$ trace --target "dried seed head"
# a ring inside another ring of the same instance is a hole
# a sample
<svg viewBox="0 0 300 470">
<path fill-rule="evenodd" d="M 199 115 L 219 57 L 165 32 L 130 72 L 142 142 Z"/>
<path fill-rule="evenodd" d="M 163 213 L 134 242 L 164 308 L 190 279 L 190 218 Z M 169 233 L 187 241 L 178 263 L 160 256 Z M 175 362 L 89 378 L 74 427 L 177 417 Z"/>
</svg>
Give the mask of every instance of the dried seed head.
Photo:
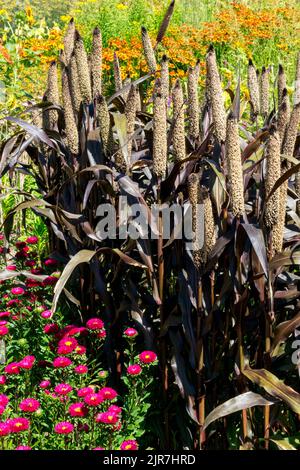
<svg viewBox="0 0 300 470">
<path fill-rule="evenodd" d="M 191 205 L 192 211 L 192 229 L 194 234 L 193 245 L 193 258 L 196 265 L 198 268 L 204 262 L 203 255 L 203 225 L 201 224 L 200 207 L 200 179 L 198 173 L 192 173 L 188 179 L 188 188 L 189 200 Z"/>
<path fill-rule="evenodd" d="M 78 31 L 75 31 L 75 40 L 74 49 L 77 66 L 77 71 L 79 80 L 79 84 L 82 98 L 83 101 L 88 103 L 91 102 L 92 96 L 91 88 L 90 73 L 88 59 L 82 39 Z"/>
<path fill-rule="evenodd" d="M 164 178 L 166 172 L 167 164 L 167 130 L 166 111 L 165 100 L 161 90 L 161 83 L 159 79 L 155 82 L 154 96 L 153 119 L 153 170 L 156 175 L 161 178 Z"/>
<path fill-rule="evenodd" d="M 295 89 L 294 104 L 295 106 L 299 104 L 300 102 L 300 52 L 298 52 L 297 59 L 296 71 L 295 84 Z"/>
<path fill-rule="evenodd" d="M 290 118 L 290 103 L 289 98 L 286 87 L 282 92 L 281 99 L 281 103 L 278 111 L 277 126 L 281 142 L 282 142 L 285 134 L 286 128 Z"/>
<path fill-rule="evenodd" d="M 128 157 L 129 161 L 130 161 L 132 150 L 132 134 L 134 133 L 135 125 L 136 114 L 137 98 L 137 91 L 136 86 L 132 85 L 128 94 L 128 96 L 125 107 L 125 113 L 127 125 L 128 153 Z"/>
<path fill-rule="evenodd" d="M 300 216 L 300 172 L 298 172 L 295 176 L 295 190 L 297 194 L 299 199 L 296 204 L 296 207 L 297 215 Z"/>
<path fill-rule="evenodd" d="M 271 243 L 269 257 L 273 258 L 275 254 L 282 252 L 283 244 L 283 238 L 285 223 L 286 207 L 287 197 L 288 181 L 286 180 L 279 188 L 280 192 L 279 196 L 279 214 L 278 219 L 276 223 L 273 227 L 271 235 Z"/>
<path fill-rule="evenodd" d="M 114 162 L 117 169 L 119 171 L 123 173 L 126 173 L 127 171 L 127 166 L 122 150 L 118 150 L 114 156 Z"/>
<path fill-rule="evenodd" d="M 114 52 L 113 66 L 114 70 L 115 92 L 116 91 L 118 91 L 122 89 L 123 83 L 122 85 L 121 71 L 118 57 L 116 53 Z"/>
<path fill-rule="evenodd" d="M 280 153 L 281 145 L 280 137 L 275 127 L 270 128 L 270 135 L 267 146 L 266 150 L 267 162 L 266 168 L 265 191 L 265 196 L 267 197 L 272 189 L 275 183 L 281 174 L 281 151 Z M 277 223 L 279 217 L 280 191 L 278 188 L 273 195 L 267 200 L 265 211 L 264 218 L 266 226 L 270 229 Z"/>
<path fill-rule="evenodd" d="M 283 142 L 282 149 L 282 158 L 285 159 L 293 156 L 300 120 L 300 101 L 299 104 L 294 106 L 290 118 L 289 122 L 287 126 Z M 290 167 L 290 163 L 288 160 L 285 162 L 287 167 Z"/>
<path fill-rule="evenodd" d="M 241 157 L 238 123 L 236 118 L 235 118 L 232 113 L 228 116 L 227 123 L 226 140 L 225 144 L 226 148 L 226 162 L 228 170 L 230 200 L 233 214 L 238 217 L 242 216 L 245 211 L 244 202 L 244 192 L 243 175 Z"/>
<path fill-rule="evenodd" d="M 172 91 L 173 109 L 173 146 L 175 158 L 176 161 L 182 161 L 186 156 L 185 130 L 184 119 L 184 104 L 183 93 L 181 83 L 178 78 Z"/>
<path fill-rule="evenodd" d="M 206 59 L 207 75 L 208 79 L 207 81 L 209 88 L 209 95 L 212 108 L 212 114 L 214 126 L 214 132 L 216 139 L 220 142 L 224 142 L 226 137 L 226 111 L 225 111 L 223 94 L 220 77 L 219 75 L 215 52 L 211 46 L 207 55 Z"/>
<path fill-rule="evenodd" d="M 199 136 L 199 126 L 200 128 L 199 121 L 200 123 L 199 108 L 198 85 L 197 74 L 195 68 L 189 67 L 188 74 L 188 80 L 187 84 L 188 92 L 188 107 L 189 129 L 189 133 L 192 139 L 196 140 Z"/>
<path fill-rule="evenodd" d="M 283 97 L 283 92 L 287 87 L 286 81 L 286 77 L 283 66 L 280 63 L 278 70 L 277 82 L 278 96 L 278 108 L 281 105 Z"/>
<path fill-rule="evenodd" d="M 104 96 L 100 95 L 97 98 L 96 108 L 97 116 L 97 120 L 100 130 L 100 135 L 102 143 L 104 154 L 109 155 L 112 149 L 113 140 L 111 123 L 110 116 L 108 108 L 107 103 Z"/>
<path fill-rule="evenodd" d="M 131 78 L 129 73 L 127 73 L 126 77 L 123 83 L 123 87 L 129 86 L 131 83 Z M 124 101 L 127 102 L 128 97 L 130 90 L 130 86 L 129 88 L 125 90 L 122 94 Z"/>
<path fill-rule="evenodd" d="M 81 102 L 82 102 L 81 92 L 80 90 L 76 59 L 74 53 L 73 53 L 70 60 L 70 64 L 68 68 L 69 80 L 71 97 L 74 111 L 75 114 L 79 112 Z"/>
<path fill-rule="evenodd" d="M 166 100 L 166 103 L 169 97 L 169 60 L 168 58 L 165 54 L 162 58 L 161 65 L 161 83 L 162 93 Z"/>
<path fill-rule="evenodd" d="M 269 110 L 269 70 L 268 70 L 264 67 L 263 66 L 260 81 L 260 109 L 261 115 L 265 117 L 268 116 Z"/>
<path fill-rule="evenodd" d="M 204 239 L 203 254 L 204 262 L 206 262 L 209 255 L 212 249 L 216 242 L 216 236 L 215 225 L 211 200 L 208 191 L 204 189 L 202 189 L 200 197 L 200 202 L 202 202 L 204 210 Z"/>
<path fill-rule="evenodd" d="M 91 69 L 92 89 L 93 97 L 95 97 L 97 93 L 101 94 L 102 84 L 102 37 L 100 29 L 96 27 L 93 32 L 92 49 L 90 63 L 91 61 Z"/>
<path fill-rule="evenodd" d="M 145 58 L 150 72 L 155 73 L 157 66 L 156 60 L 153 48 L 151 42 L 151 41 L 146 28 L 142 26 L 141 30 L 142 34 L 142 40 Z"/>
<path fill-rule="evenodd" d="M 62 74 L 62 94 L 64 110 L 65 125 L 66 137 L 68 145 L 72 154 L 78 154 L 79 150 L 79 141 L 78 132 L 75 119 L 74 114 L 70 92 L 69 86 L 68 75 L 65 69 Z"/>
<path fill-rule="evenodd" d="M 48 70 L 47 84 L 46 97 L 48 102 L 58 105 L 59 103 L 58 75 L 57 72 L 57 65 L 56 61 L 52 61 Z M 44 126 L 49 129 L 53 129 L 57 126 L 58 115 L 57 111 L 53 110 L 46 110 L 43 114 Z"/>
<path fill-rule="evenodd" d="M 255 68 L 251 60 L 249 60 L 248 71 L 248 86 L 250 97 L 251 104 L 252 108 L 252 116 L 255 120 L 256 117 L 259 113 L 259 87 L 256 69 Z"/>
<path fill-rule="evenodd" d="M 66 65 L 68 65 L 71 57 L 72 51 L 73 53 L 75 34 L 75 25 L 74 20 L 72 17 L 69 23 L 63 40 L 64 46 L 64 60 Z"/>
</svg>

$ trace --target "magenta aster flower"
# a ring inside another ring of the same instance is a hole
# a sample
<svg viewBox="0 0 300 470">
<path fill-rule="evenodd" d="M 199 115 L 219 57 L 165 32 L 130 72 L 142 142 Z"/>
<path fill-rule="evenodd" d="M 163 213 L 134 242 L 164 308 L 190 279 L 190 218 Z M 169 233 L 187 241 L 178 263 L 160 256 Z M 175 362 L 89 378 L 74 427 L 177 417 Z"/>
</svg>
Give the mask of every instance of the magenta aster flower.
<svg viewBox="0 0 300 470">
<path fill-rule="evenodd" d="M 127 372 L 129 375 L 139 375 L 142 371 L 142 369 L 140 365 L 138 364 L 134 364 L 129 366 L 128 365 Z"/>
<path fill-rule="evenodd" d="M 75 353 L 79 355 L 84 355 L 86 352 L 86 347 L 82 346 L 83 345 L 78 345 L 74 350 Z"/>
<path fill-rule="evenodd" d="M 103 387 L 99 392 L 100 395 L 102 396 L 103 400 L 111 400 L 117 397 L 118 393 L 113 389 L 109 387 Z"/>
<path fill-rule="evenodd" d="M 129 327 L 131 328 L 127 328 L 124 332 L 124 335 L 127 337 L 132 338 L 136 337 L 138 334 L 137 330 L 133 328 Z"/>
<path fill-rule="evenodd" d="M 47 389 L 50 385 L 51 387 L 51 382 L 48 380 L 44 380 L 40 382 L 39 387 L 43 389 Z"/>
<path fill-rule="evenodd" d="M 17 241 L 15 245 L 16 245 L 16 248 L 21 249 L 25 248 L 26 247 L 26 243 L 22 241 Z"/>
<path fill-rule="evenodd" d="M 101 330 L 104 326 L 104 325 L 103 321 L 99 318 L 92 318 L 87 321 L 86 326 L 89 330 Z"/>
<path fill-rule="evenodd" d="M 29 427 L 29 423 L 28 419 L 22 417 L 18 417 L 16 418 L 10 419 L 6 421 L 10 428 L 10 432 L 15 433 L 21 432 L 22 431 L 26 431 Z"/>
<path fill-rule="evenodd" d="M 12 271 L 16 271 L 17 269 L 16 265 L 9 265 L 5 267 L 7 268 L 5 269 Z"/>
<path fill-rule="evenodd" d="M 52 314 L 52 311 L 50 310 L 45 310 L 41 313 L 41 317 L 45 319 L 51 318 Z"/>
<path fill-rule="evenodd" d="M 0 405 L 0 416 L 3 414 L 6 408 L 5 406 Z"/>
<path fill-rule="evenodd" d="M 69 354 L 73 352 L 76 347 L 77 347 L 78 343 L 76 339 L 71 337 L 67 337 L 60 340 L 58 344 L 58 353 L 61 354 Z"/>
<path fill-rule="evenodd" d="M 4 312 L 0 312 L 0 318 L 2 318 L 9 317 L 11 314 L 11 312 L 5 311 Z"/>
<path fill-rule="evenodd" d="M 78 389 L 77 393 L 78 397 L 84 397 L 93 393 L 94 393 L 94 389 L 91 387 L 83 387 L 85 388 Z"/>
<path fill-rule="evenodd" d="M 139 358 L 141 362 L 146 364 L 155 362 L 157 358 L 157 355 L 152 351 L 143 351 L 139 356 Z"/>
<path fill-rule="evenodd" d="M 8 423 L 6 422 L 0 422 L 0 436 L 3 437 L 1 436 L 6 436 L 10 434 L 10 427 Z"/>
<path fill-rule="evenodd" d="M 95 418 L 95 421 L 98 422 L 106 424 L 116 424 L 119 420 L 119 415 L 116 413 L 107 411 L 107 412 L 98 413 Z"/>
<path fill-rule="evenodd" d="M 101 330 L 97 332 L 97 337 L 103 339 L 106 337 L 106 331 L 105 329 L 101 329 Z"/>
<path fill-rule="evenodd" d="M 19 367 L 23 369 L 32 369 L 33 366 L 35 362 L 35 357 L 33 356 L 25 356 L 19 363 Z"/>
<path fill-rule="evenodd" d="M 59 330 L 59 326 L 57 324 L 53 323 L 49 324 L 47 324 L 44 328 L 44 332 L 47 334 L 54 334 L 58 332 Z"/>
<path fill-rule="evenodd" d="M 112 412 L 117 414 L 121 414 L 122 410 L 123 409 L 116 405 L 113 405 L 109 406 L 109 407 L 107 411 Z"/>
<path fill-rule="evenodd" d="M 70 393 L 72 391 L 73 387 L 71 385 L 64 383 L 60 384 L 58 384 L 54 389 L 55 393 L 57 393 L 59 395 L 66 395 Z"/>
<path fill-rule="evenodd" d="M 14 450 L 23 451 L 29 451 L 33 449 L 29 446 L 23 445 L 21 445 L 15 448 L 17 449 Z"/>
<path fill-rule="evenodd" d="M 53 362 L 53 366 L 56 368 L 64 368 L 69 366 L 73 363 L 72 362 L 69 358 L 61 356 L 57 357 L 56 357 Z"/>
<path fill-rule="evenodd" d="M 26 292 L 25 291 L 22 287 L 15 287 L 11 289 L 11 293 L 14 295 L 22 295 Z"/>
<path fill-rule="evenodd" d="M 121 444 L 120 449 L 123 450 L 138 450 L 138 444 L 136 440 L 126 440 Z"/>
<path fill-rule="evenodd" d="M 0 394 L 0 405 L 6 407 L 9 402 L 9 398 L 4 394 Z"/>
<path fill-rule="evenodd" d="M 82 335 L 87 333 L 87 329 L 84 327 L 78 327 L 74 326 L 67 330 L 66 336 L 69 336 Z"/>
<path fill-rule="evenodd" d="M 38 241 L 38 237 L 36 236 L 30 236 L 26 239 L 26 243 L 31 244 L 36 244 Z"/>
<path fill-rule="evenodd" d="M 78 403 L 74 403 L 69 406 L 69 414 L 73 417 L 83 417 L 87 415 L 88 411 L 84 403 L 80 402 L 76 402 Z"/>
<path fill-rule="evenodd" d="M 20 403 L 19 407 L 21 411 L 28 412 L 34 412 L 41 407 L 39 401 L 33 398 L 26 398 Z"/>
<path fill-rule="evenodd" d="M 0 337 L 3 336 L 7 335 L 9 333 L 9 329 L 4 325 L 0 325 Z"/>
<path fill-rule="evenodd" d="M 0 385 L 4 385 L 6 383 L 6 379 L 7 380 L 5 375 L 0 375 Z"/>
<path fill-rule="evenodd" d="M 46 277 L 42 282 L 42 285 L 45 286 L 54 285 L 57 281 L 58 279 L 56 277 L 52 276 L 50 276 Z"/>
<path fill-rule="evenodd" d="M 95 393 L 91 393 L 85 396 L 84 399 L 85 403 L 90 406 L 97 406 L 103 402 L 103 397 L 99 394 L 101 393 L 97 393 L 93 392 Z"/>
<path fill-rule="evenodd" d="M 72 432 L 73 432 L 74 428 L 73 424 L 69 422 L 65 421 L 61 422 L 60 422 L 55 425 L 54 432 L 60 434 L 68 434 Z"/>
<path fill-rule="evenodd" d="M 51 258 L 49 258 L 45 260 L 44 263 L 47 266 L 56 266 L 58 263 L 55 259 Z"/>
<path fill-rule="evenodd" d="M 10 375 L 15 374 L 19 374 L 20 372 L 19 363 L 17 362 L 12 362 L 6 366 L 4 370 L 4 372 Z"/>
<path fill-rule="evenodd" d="M 88 367 L 85 365 L 79 365 L 75 367 L 74 372 L 78 374 L 86 374 L 88 371 Z"/>
</svg>

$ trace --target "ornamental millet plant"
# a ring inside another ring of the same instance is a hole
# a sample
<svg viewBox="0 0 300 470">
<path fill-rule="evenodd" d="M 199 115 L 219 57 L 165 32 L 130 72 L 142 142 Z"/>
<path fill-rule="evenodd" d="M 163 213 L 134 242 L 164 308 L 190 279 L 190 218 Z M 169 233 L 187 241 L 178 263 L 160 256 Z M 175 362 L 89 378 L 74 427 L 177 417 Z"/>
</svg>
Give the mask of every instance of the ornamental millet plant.
<svg viewBox="0 0 300 470">
<path fill-rule="evenodd" d="M 260 108 L 259 78 L 253 62 L 249 62 L 248 81 L 250 99 L 240 96 L 240 87 L 229 86 L 229 100 L 224 99 L 218 57 L 213 47 L 209 47 L 206 65 L 207 86 L 205 103 L 198 85 L 199 68 L 195 57 L 186 76 L 171 89 L 167 113 L 160 66 L 162 40 L 170 20 L 170 10 L 159 29 L 155 45 L 144 28 L 141 35 L 148 72 L 129 85 L 119 84 L 113 96 L 106 96 L 105 83 L 95 92 L 83 41 L 76 32 L 67 77 L 78 134 L 78 152 L 74 153 L 68 141 L 65 104 L 60 102 L 55 133 L 46 119 L 42 128 L 30 127 L 20 119 L 14 123 L 26 128 L 3 145 L 3 173 L 19 172 L 22 152 L 27 152 L 40 196 L 22 195 L 23 201 L 14 211 L 32 208 L 45 220 L 50 235 L 50 250 L 60 261 L 61 276 L 54 281 L 48 266 L 48 279 L 34 278 L 40 285 L 23 288 L 32 307 L 44 304 L 53 318 L 33 317 L 30 311 L 20 314 L 20 298 L 9 295 L 2 308 L 22 320 L 6 327 L 16 332 L 25 356 L 32 354 L 38 357 L 32 369 L 39 382 L 50 381 L 50 387 L 21 397 L 51 404 L 53 411 L 47 430 L 53 438 L 49 445 L 56 445 L 55 424 L 72 423 L 66 440 L 69 447 L 121 447 L 123 441 L 134 441 L 140 408 L 151 432 L 140 441 L 157 449 L 183 448 L 224 449 L 231 447 L 259 449 L 276 446 L 276 439 L 288 437 L 287 427 L 277 420 L 278 405 L 291 429 L 299 430 L 299 399 L 296 369 L 288 354 L 292 334 L 298 322 L 298 232 L 291 204 L 296 202 L 294 175 L 300 170 L 295 160 L 299 151 L 298 126 L 298 104 L 294 105 L 291 117 L 287 117 L 289 98 L 281 85 L 278 107 L 270 114 Z M 192 223 L 197 235 L 204 233 L 204 245 L 191 252 L 187 238 L 176 236 L 184 224 L 177 214 L 172 220 L 170 237 L 164 234 L 163 207 L 175 205 L 183 216 L 187 202 L 203 204 L 203 221 L 194 209 Z M 147 227 L 157 233 L 157 239 L 145 236 L 146 230 L 135 239 L 127 228 L 132 216 L 120 213 L 118 203 L 121 196 L 126 196 L 130 205 L 138 203 L 147 215 L 153 203 L 159 206 L 158 224 Z M 77 344 L 87 348 L 84 355 L 77 354 L 76 350 L 60 355 L 57 350 L 66 318 L 87 330 L 86 336 L 75 333 Z M 153 379 L 153 367 L 144 363 L 152 354 L 126 356 L 124 325 L 131 324 L 140 333 L 134 339 L 136 348 L 157 354 L 159 371 Z M 48 355 L 44 360 L 23 340 L 21 325 L 39 329 Z M 103 218 L 100 208 L 104 203 L 117 212 L 116 237 L 103 238 L 100 229 Z M 79 399 L 89 409 L 87 417 L 69 416 L 65 410 L 79 402 L 78 391 L 90 388 L 94 391 Z M 109 409 L 100 391 L 106 385 L 116 390 L 121 400 L 110 404 L 122 408 L 121 414 Z M 10 380 L 20 381 L 19 356 L 9 358 L 8 388 Z M 148 381 L 156 415 L 147 417 L 150 402 L 140 392 Z M 73 388 L 66 400 L 56 396 L 53 387 L 67 383 Z M 23 247 L 18 250 L 18 267 L 23 269 L 27 254 Z M 132 109 L 134 89 L 141 98 L 141 108 Z M 87 321 L 100 317 L 104 324 L 92 329 Z M 109 370 L 109 383 L 102 383 L 98 371 Z M 8 240 L 13 214 L 13 210 L 4 224 Z M 88 374 L 75 374 L 77 366 L 87 366 Z M 52 110 L 48 97 L 42 108 L 44 114 Z M 10 270 L 5 270 L 6 282 L 13 284 Z M 65 437 L 60 435 L 59 446 L 65 447 Z M 278 134 L 280 139 L 280 177 L 279 172 Z M 57 358 L 63 367 L 52 366 Z M 117 238 L 124 228 L 126 237 Z M 164 63 L 163 82 L 168 68 Z M 100 355 L 103 364 L 96 369 Z M 236 77 L 237 84 L 247 78 Z M 20 139 L 26 139 L 25 151 Z M 142 424 L 137 433 L 145 431 Z M 130 415 L 123 419 L 123 411 Z"/>
</svg>

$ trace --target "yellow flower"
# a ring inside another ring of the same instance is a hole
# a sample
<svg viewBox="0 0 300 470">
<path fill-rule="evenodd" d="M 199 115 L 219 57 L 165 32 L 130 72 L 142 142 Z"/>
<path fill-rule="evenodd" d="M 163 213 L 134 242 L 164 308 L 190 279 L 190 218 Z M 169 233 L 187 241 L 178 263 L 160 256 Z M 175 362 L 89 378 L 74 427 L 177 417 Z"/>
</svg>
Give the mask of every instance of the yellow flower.
<svg viewBox="0 0 300 470">
<path fill-rule="evenodd" d="M 64 22 L 67 23 L 71 20 L 71 16 L 69 15 L 63 15 L 59 18 Z"/>
<path fill-rule="evenodd" d="M 120 10 L 124 10 L 127 9 L 127 5 L 126 5 L 122 3 L 118 3 L 116 6 L 116 8 Z"/>
</svg>

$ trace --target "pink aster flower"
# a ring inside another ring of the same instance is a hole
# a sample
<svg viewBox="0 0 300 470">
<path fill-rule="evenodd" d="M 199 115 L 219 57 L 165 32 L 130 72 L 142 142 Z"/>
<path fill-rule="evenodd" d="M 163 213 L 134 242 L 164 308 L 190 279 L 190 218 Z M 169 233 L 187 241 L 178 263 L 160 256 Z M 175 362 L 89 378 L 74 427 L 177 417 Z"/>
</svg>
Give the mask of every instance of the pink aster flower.
<svg viewBox="0 0 300 470">
<path fill-rule="evenodd" d="M 44 263 L 47 266 L 56 266 L 58 263 L 55 259 L 51 258 L 49 258 L 45 260 Z"/>
<path fill-rule="evenodd" d="M 47 324 L 44 328 L 44 332 L 47 334 L 54 334 L 58 332 L 59 330 L 59 326 L 57 324 L 53 323 L 49 324 Z"/>
<path fill-rule="evenodd" d="M 97 331 L 97 337 L 103 339 L 106 337 L 106 331 L 105 329 L 101 329 L 98 333 Z"/>
<path fill-rule="evenodd" d="M 7 335 L 9 333 L 9 329 L 4 325 L 0 325 L 0 337 L 3 336 Z"/>
<path fill-rule="evenodd" d="M 22 295 L 26 292 L 25 291 L 22 287 L 15 287 L 11 289 L 11 293 L 14 295 Z"/>
<path fill-rule="evenodd" d="M 5 269 L 12 271 L 16 271 L 17 269 L 16 265 L 9 265 L 5 267 L 7 268 Z"/>
<path fill-rule="evenodd" d="M 16 446 L 15 450 L 22 451 L 29 451 L 33 449 L 29 446 L 23 445 L 21 445 L 17 447 Z"/>
<path fill-rule="evenodd" d="M 8 423 L 6 422 L 0 422 L 0 437 L 6 436 L 10 434 L 10 427 Z"/>
<path fill-rule="evenodd" d="M 10 419 L 6 421 L 10 428 L 10 431 L 13 433 L 17 433 L 22 431 L 26 431 L 29 427 L 29 423 L 28 419 L 22 417 L 18 417 L 16 418 Z"/>
<path fill-rule="evenodd" d="M 69 414 L 73 417 L 83 417 L 87 415 L 88 411 L 84 403 L 78 402 L 76 403 L 74 403 L 69 406 Z"/>
<path fill-rule="evenodd" d="M 74 372 L 78 374 L 86 374 L 88 371 L 88 367 L 85 365 L 79 365 L 75 367 Z"/>
<path fill-rule="evenodd" d="M 45 319 L 51 318 L 52 314 L 52 311 L 50 310 L 45 310 L 41 313 L 41 317 Z"/>
<path fill-rule="evenodd" d="M 120 447 L 121 450 L 138 450 L 138 444 L 136 440 L 124 440 Z"/>
<path fill-rule="evenodd" d="M 84 401 L 87 405 L 92 406 L 97 406 L 103 402 L 103 400 L 102 396 L 98 393 L 97 393 L 94 392 L 89 394 L 84 397 Z"/>
<path fill-rule="evenodd" d="M 79 389 L 77 392 L 78 397 L 86 397 L 86 396 L 94 393 L 94 389 L 91 387 L 86 387 Z"/>
<path fill-rule="evenodd" d="M 6 408 L 5 406 L 0 405 L 0 416 L 3 414 Z"/>
<path fill-rule="evenodd" d="M 86 326 L 89 330 L 101 330 L 104 326 L 104 325 L 103 321 L 99 318 L 92 318 L 87 321 Z"/>
<path fill-rule="evenodd" d="M 6 407 L 9 402 L 9 398 L 4 394 L 0 394 L 0 406 Z"/>
<path fill-rule="evenodd" d="M 44 380 L 40 382 L 39 387 L 43 389 L 47 389 L 50 385 L 51 387 L 51 382 L 48 380 Z"/>
<path fill-rule="evenodd" d="M 131 328 L 127 328 L 124 332 L 124 335 L 127 337 L 132 338 L 136 337 L 138 334 L 137 330 L 133 328 L 129 327 Z"/>
<path fill-rule="evenodd" d="M 109 387 L 103 387 L 99 392 L 100 395 L 102 396 L 103 400 L 111 400 L 117 397 L 118 393 L 113 389 Z"/>
<path fill-rule="evenodd" d="M 108 424 L 116 424 L 119 420 L 119 415 L 113 412 L 111 412 L 107 411 L 107 412 L 98 413 L 95 418 L 95 421 L 98 422 Z"/>
<path fill-rule="evenodd" d="M 26 398 L 20 403 L 19 407 L 21 411 L 26 412 L 34 412 L 41 407 L 39 401 L 33 398 Z"/>
<path fill-rule="evenodd" d="M 6 366 L 4 370 L 4 372 L 10 375 L 15 374 L 19 374 L 20 372 L 19 363 L 17 362 L 12 362 Z"/>
<path fill-rule="evenodd" d="M 83 345 L 78 345 L 74 350 L 75 353 L 79 355 L 84 355 L 86 352 L 86 347 L 82 346 Z"/>
<path fill-rule="evenodd" d="M 4 312 L 0 312 L 0 318 L 2 318 L 9 317 L 11 314 L 11 312 L 5 311 Z"/>
<path fill-rule="evenodd" d="M 139 356 L 139 358 L 141 362 L 146 364 L 155 362 L 157 358 L 157 355 L 152 351 L 143 351 Z"/>
<path fill-rule="evenodd" d="M 78 344 L 77 340 L 76 339 L 71 337 L 66 337 L 68 338 L 64 338 L 58 342 L 58 354 L 68 354 L 72 353 Z"/>
<path fill-rule="evenodd" d="M 25 266 L 30 267 L 31 267 L 31 268 L 35 266 L 36 262 L 33 260 L 26 260 L 25 262 Z"/>
<path fill-rule="evenodd" d="M 107 411 L 112 412 L 117 414 L 121 414 L 122 410 L 123 409 L 116 405 L 113 405 L 109 406 L 109 407 Z"/>
<path fill-rule="evenodd" d="M 35 362 L 35 357 L 33 356 L 26 356 L 19 362 L 19 366 L 20 368 L 29 370 L 32 369 L 33 366 Z"/>
<path fill-rule="evenodd" d="M 5 375 L 0 375 L 0 385 L 4 385 L 5 384 L 7 380 Z"/>
<path fill-rule="evenodd" d="M 53 362 L 53 366 L 56 368 L 64 368 L 69 366 L 73 363 L 72 362 L 69 358 L 61 356 L 57 357 L 56 357 Z"/>
<path fill-rule="evenodd" d="M 134 364 L 129 366 L 128 365 L 127 372 L 129 375 L 139 375 L 142 371 L 142 369 L 140 365 L 138 364 Z"/>
<path fill-rule="evenodd" d="M 57 393 L 59 395 L 65 395 L 69 394 L 72 390 L 73 389 L 71 385 L 63 383 L 64 384 L 58 384 L 54 389 L 55 393 Z"/>
<path fill-rule="evenodd" d="M 108 371 L 103 370 L 98 372 L 100 373 L 98 374 L 101 379 L 106 379 L 108 376 Z"/>
<path fill-rule="evenodd" d="M 69 422 L 65 421 L 61 422 L 60 422 L 55 425 L 54 432 L 60 434 L 68 434 L 72 432 L 73 432 L 74 428 L 73 424 Z"/>
<path fill-rule="evenodd" d="M 38 237 L 36 236 L 30 236 L 26 239 L 26 243 L 31 244 L 36 244 L 38 241 Z"/>
</svg>

